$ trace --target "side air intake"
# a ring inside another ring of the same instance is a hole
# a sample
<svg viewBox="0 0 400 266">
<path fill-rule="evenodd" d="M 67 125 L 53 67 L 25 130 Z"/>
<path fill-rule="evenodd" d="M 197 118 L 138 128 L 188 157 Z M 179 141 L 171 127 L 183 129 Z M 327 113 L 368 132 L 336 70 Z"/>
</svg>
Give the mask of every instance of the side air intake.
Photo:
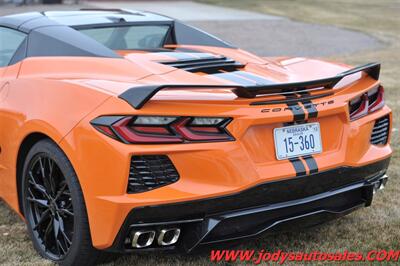
<svg viewBox="0 0 400 266">
<path fill-rule="evenodd" d="M 137 193 L 144 192 L 164 186 L 175 182 L 179 180 L 179 175 L 176 169 L 170 159 L 165 155 L 143 155 L 141 156 L 133 156 L 131 160 L 128 188 L 127 191 L 129 193 Z"/>
<path fill-rule="evenodd" d="M 389 116 L 386 116 L 376 120 L 371 136 L 371 144 L 378 145 L 383 145 L 387 144 L 389 135 L 390 123 L 390 121 Z"/>
</svg>

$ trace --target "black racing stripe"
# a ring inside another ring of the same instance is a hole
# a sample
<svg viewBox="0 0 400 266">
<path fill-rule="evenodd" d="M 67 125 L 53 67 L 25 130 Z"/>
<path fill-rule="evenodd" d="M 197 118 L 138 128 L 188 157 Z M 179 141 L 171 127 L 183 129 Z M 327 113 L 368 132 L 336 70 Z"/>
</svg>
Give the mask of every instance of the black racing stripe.
<svg viewBox="0 0 400 266">
<path fill-rule="evenodd" d="M 297 122 L 301 122 L 305 120 L 305 113 L 302 107 L 296 102 L 290 102 L 292 103 L 287 103 L 288 108 L 291 110 L 294 116 L 294 121 Z"/>
<path fill-rule="evenodd" d="M 265 85 L 276 84 L 276 82 L 269 80 L 255 74 L 243 71 L 236 71 L 231 73 L 244 77 L 253 81 L 257 83 L 258 84 Z"/>
<path fill-rule="evenodd" d="M 177 52 L 193 53 L 202 53 L 203 51 L 198 50 L 190 48 L 177 47 L 177 48 L 172 49 Z"/>
<path fill-rule="evenodd" d="M 296 102 L 290 102 L 292 103 L 287 103 L 287 105 L 292 112 L 294 116 L 294 122 L 304 122 L 305 120 L 305 114 L 303 108 Z M 306 170 L 304 165 L 302 161 L 298 158 L 290 158 L 289 160 L 292 164 L 296 172 L 296 176 L 301 176 L 306 175 Z M 295 96 L 286 96 L 287 99 L 291 99 L 297 96 L 293 95 Z"/>
<path fill-rule="evenodd" d="M 306 171 L 305 167 L 302 162 L 299 158 L 290 158 L 289 160 L 292 164 L 296 172 L 296 176 L 301 176 L 306 175 Z"/>
<path fill-rule="evenodd" d="M 306 100 L 302 101 L 302 102 L 305 108 L 308 112 L 308 118 L 314 118 L 318 117 L 318 111 L 313 103 L 309 100 Z"/>
<path fill-rule="evenodd" d="M 255 84 L 256 83 L 249 80 L 236 75 L 234 75 L 230 73 L 219 73 L 212 75 L 212 76 L 224 79 L 230 81 L 231 81 L 237 84 L 245 86 L 246 85 L 250 86 Z"/>
<path fill-rule="evenodd" d="M 159 52 L 159 54 L 165 55 L 178 60 L 183 60 L 196 59 L 200 59 L 189 53 L 179 52 Z"/>
<path fill-rule="evenodd" d="M 314 118 L 318 117 L 318 111 L 315 106 L 311 101 L 310 99 L 300 99 L 301 102 L 304 106 L 308 113 L 308 118 Z M 310 97 L 310 93 L 308 92 L 304 92 L 300 94 L 302 95 L 300 96 L 305 96 Z"/>
<path fill-rule="evenodd" d="M 310 174 L 317 173 L 318 171 L 318 166 L 316 161 L 313 156 L 308 155 L 310 156 L 305 156 L 301 157 L 306 161 L 306 163 L 309 169 Z"/>
</svg>

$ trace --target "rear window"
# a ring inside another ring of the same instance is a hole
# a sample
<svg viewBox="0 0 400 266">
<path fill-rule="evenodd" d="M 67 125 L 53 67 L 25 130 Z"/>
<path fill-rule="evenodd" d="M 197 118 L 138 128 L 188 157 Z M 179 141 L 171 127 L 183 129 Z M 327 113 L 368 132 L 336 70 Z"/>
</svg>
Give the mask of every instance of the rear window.
<svg viewBox="0 0 400 266">
<path fill-rule="evenodd" d="M 26 37 L 26 35 L 25 34 L 8 28 L 0 27 L 0 67 L 3 67 L 8 65 L 17 50 Z"/>
<path fill-rule="evenodd" d="M 103 28 L 83 29 L 78 30 L 82 33 L 94 39 L 112 50 L 130 50 L 151 49 L 162 48 L 169 33 L 170 26 L 166 25 L 143 25 L 138 26 L 110 27 Z"/>
</svg>

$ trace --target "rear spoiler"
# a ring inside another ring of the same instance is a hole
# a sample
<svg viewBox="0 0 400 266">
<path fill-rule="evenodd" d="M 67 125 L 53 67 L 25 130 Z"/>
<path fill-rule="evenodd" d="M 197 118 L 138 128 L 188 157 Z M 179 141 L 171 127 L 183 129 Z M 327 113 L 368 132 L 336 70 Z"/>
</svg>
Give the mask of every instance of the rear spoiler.
<svg viewBox="0 0 400 266">
<path fill-rule="evenodd" d="M 242 86 L 244 85 L 201 85 L 197 84 L 193 85 L 187 84 L 181 84 L 147 85 L 135 87 L 129 89 L 120 95 L 118 96 L 136 109 L 141 109 L 155 94 L 164 89 L 171 88 L 181 88 L 230 89 L 239 97 L 248 98 L 254 98 L 258 95 L 273 93 L 279 93 L 294 92 L 300 89 L 306 89 L 318 88 L 331 89 L 345 77 L 362 71 L 364 72 L 374 79 L 379 81 L 380 69 L 380 63 L 369 63 L 364 65 L 359 66 L 338 74 L 336 76 L 327 78 L 301 82 L 285 83 L 262 85 Z"/>
</svg>

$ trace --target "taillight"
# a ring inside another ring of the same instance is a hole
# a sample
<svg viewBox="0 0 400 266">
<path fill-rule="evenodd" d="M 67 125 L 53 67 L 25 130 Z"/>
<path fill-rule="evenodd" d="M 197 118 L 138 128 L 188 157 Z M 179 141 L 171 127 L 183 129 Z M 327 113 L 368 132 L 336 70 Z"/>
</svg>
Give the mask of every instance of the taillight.
<svg viewBox="0 0 400 266">
<path fill-rule="evenodd" d="M 351 120 L 355 120 L 380 109 L 385 105 L 384 98 L 384 87 L 380 86 L 376 88 L 369 91 L 354 99 L 349 102 L 349 111 Z"/>
<path fill-rule="evenodd" d="M 199 142 L 226 141 L 234 140 L 225 127 L 231 122 L 231 118 L 206 117 L 184 117 L 162 116 L 102 116 L 90 122 L 97 130 L 106 135 L 115 139 L 128 143 L 144 144 L 149 143 L 176 143 Z"/>
</svg>

